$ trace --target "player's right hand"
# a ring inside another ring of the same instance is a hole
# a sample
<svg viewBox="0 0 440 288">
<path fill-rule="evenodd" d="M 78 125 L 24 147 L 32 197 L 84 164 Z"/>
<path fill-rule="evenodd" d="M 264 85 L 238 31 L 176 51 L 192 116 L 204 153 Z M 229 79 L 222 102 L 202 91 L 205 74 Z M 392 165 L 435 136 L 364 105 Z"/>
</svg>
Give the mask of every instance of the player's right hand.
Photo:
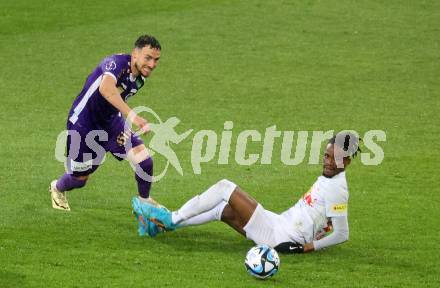
<svg viewBox="0 0 440 288">
<path fill-rule="evenodd" d="M 138 129 L 138 131 L 136 131 L 136 134 L 144 134 L 149 132 L 150 131 L 150 127 L 148 121 L 138 115 L 136 115 L 132 118 L 132 122 Z"/>
</svg>

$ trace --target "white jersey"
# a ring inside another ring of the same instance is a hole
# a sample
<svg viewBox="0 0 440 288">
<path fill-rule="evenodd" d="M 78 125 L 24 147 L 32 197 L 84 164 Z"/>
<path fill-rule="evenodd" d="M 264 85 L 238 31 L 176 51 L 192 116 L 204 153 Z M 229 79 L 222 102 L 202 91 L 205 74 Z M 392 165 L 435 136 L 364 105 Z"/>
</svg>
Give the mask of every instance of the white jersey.
<svg viewBox="0 0 440 288">
<path fill-rule="evenodd" d="M 295 239 L 300 236 L 302 243 L 309 243 L 316 239 L 316 236 L 324 230 L 327 226 L 327 222 L 330 217 L 347 216 L 348 200 L 349 196 L 345 173 L 345 170 L 331 178 L 327 178 L 323 176 L 319 176 L 317 180 L 309 190 L 293 207 L 281 214 L 282 217 L 286 219 L 289 226 L 282 228 Z"/>
</svg>

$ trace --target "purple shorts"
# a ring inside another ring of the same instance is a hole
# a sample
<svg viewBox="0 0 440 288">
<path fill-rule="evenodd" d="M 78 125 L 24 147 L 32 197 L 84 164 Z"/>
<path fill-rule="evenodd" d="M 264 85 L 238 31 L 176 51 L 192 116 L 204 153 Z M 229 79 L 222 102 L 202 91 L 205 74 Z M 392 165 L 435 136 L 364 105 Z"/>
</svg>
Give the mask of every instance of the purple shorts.
<svg viewBox="0 0 440 288">
<path fill-rule="evenodd" d="M 125 119 L 117 115 L 107 127 L 103 128 L 91 123 L 86 124 L 79 122 L 72 124 L 69 120 L 67 124 L 68 135 L 67 140 L 67 160 L 66 165 L 67 171 L 75 176 L 85 176 L 94 172 L 105 160 L 106 152 L 111 152 L 114 157 L 119 160 L 125 159 L 129 150 L 139 145 L 144 144 L 143 140 L 139 137 L 134 135 L 130 131 L 125 129 Z"/>
</svg>

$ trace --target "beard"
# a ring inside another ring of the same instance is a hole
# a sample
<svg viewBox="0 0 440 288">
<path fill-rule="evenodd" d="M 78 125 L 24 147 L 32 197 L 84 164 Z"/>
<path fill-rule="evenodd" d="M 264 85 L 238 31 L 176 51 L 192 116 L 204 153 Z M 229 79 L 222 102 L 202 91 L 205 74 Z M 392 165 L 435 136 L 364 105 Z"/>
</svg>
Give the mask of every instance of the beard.
<svg viewBox="0 0 440 288">
<path fill-rule="evenodd" d="M 136 69 L 139 73 L 141 75 L 144 77 L 148 77 L 149 75 L 150 74 L 144 75 L 142 72 L 142 66 L 141 68 L 137 62 L 135 62 L 135 65 Z"/>
</svg>

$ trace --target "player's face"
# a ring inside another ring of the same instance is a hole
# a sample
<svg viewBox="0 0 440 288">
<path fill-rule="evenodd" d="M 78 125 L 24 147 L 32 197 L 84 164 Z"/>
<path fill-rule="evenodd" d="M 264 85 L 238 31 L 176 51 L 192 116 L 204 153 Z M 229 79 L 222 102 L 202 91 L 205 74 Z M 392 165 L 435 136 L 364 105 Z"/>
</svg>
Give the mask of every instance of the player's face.
<svg viewBox="0 0 440 288">
<path fill-rule="evenodd" d="M 350 158 L 348 157 L 343 157 L 343 150 L 337 146 L 333 144 L 328 144 L 324 153 L 323 162 L 323 175 L 326 177 L 332 177 L 343 171 L 344 171 L 345 167 L 350 164 Z M 337 159 L 343 159 L 342 167 L 338 167 L 337 163 Z"/>
<path fill-rule="evenodd" d="M 134 49 L 132 55 L 132 60 L 134 64 L 133 74 L 136 76 L 140 74 L 145 77 L 148 77 L 151 73 L 156 67 L 159 61 L 160 57 L 160 50 L 151 48 L 150 46 L 146 46 L 141 49 L 137 48 Z"/>
</svg>

